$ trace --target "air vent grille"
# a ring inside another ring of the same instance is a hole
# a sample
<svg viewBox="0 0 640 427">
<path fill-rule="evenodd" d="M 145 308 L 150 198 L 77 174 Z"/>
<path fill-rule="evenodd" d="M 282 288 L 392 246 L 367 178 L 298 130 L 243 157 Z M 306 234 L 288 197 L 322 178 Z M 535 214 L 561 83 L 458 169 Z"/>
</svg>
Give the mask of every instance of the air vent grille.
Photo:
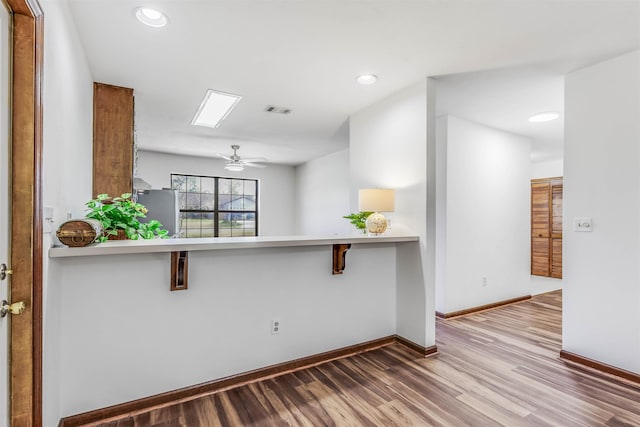
<svg viewBox="0 0 640 427">
<path fill-rule="evenodd" d="M 270 105 L 268 105 L 265 109 L 265 111 L 269 113 L 280 114 L 289 114 L 293 111 L 289 108 L 281 107 Z"/>
</svg>

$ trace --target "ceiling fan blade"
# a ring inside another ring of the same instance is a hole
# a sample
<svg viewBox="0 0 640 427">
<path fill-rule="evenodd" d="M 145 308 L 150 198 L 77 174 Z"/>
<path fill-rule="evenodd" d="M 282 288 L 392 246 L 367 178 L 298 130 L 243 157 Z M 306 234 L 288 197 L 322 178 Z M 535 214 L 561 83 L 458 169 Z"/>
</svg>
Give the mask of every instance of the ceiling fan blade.
<svg viewBox="0 0 640 427">
<path fill-rule="evenodd" d="M 233 160 L 232 158 L 226 155 L 218 153 L 215 153 L 215 156 L 220 157 L 224 159 L 229 161 Z"/>
<path fill-rule="evenodd" d="M 245 166 L 259 168 L 266 168 L 266 165 L 259 164 L 255 163 L 249 163 L 244 161 L 241 163 Z"/>
<path fill-rule="evenodd" d="M 263 157 L 258 157 L 254 158 L 242 158 L 240 159 L 244 162 L 265 162 L 269 161 L 265 158 Z"/>
</svg>

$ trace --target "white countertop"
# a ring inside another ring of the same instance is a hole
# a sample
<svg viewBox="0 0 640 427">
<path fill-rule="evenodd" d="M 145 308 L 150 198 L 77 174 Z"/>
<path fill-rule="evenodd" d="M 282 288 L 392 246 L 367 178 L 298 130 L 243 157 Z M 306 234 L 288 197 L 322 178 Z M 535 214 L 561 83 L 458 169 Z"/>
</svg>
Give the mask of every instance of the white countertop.
<svg viewBox="0 0 640 427">
<path fill-rule="evenodd" d="M 182 251 L 197 251 L 283 247 L 312 246 L 340 244 L 357 244 L 390 243 L 418 241 L 420 236 L 409 233 L 399 233 L 395 232 L 377 236 L 369 236 L 362 234 L 323 236 L 268 236 L 221 238 L 183 238 L 140 240 L 128 240 L 110 241 L 103 243 L 95 243 L 89 246 L 77 248 L 67 247 L 54 247 L 49 250 L 49 258 L 66 257 L 130 254 L 156 253 Z"/>
</svg>

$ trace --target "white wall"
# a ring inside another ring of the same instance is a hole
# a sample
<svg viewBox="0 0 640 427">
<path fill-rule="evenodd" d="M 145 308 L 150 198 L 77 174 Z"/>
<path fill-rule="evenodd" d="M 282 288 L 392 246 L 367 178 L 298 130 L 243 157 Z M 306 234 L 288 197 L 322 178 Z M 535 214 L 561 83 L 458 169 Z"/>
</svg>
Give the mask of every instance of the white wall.
<svg viewBox="0 0 640 427">
<path fill-rule="evenodd" d="M 435 287 L 435 310 L 441 313 L 445 313 L 447 288 L 447 258 L 446 254 L 447 236 L 447 148 L 448 122 L 448 115 L 437 117 L 436 124 L 436 218 L 436 226 Z"/>
<path fill-rule="evenodd" d="M 435 164 L 434 154 L 428 155 L 428 131 L 435 131 L 435 121 L 431 119 L 435 110 L 430 92 L 431 81 L 427 79 L 418 85 L 407 88 L 351 116 L 350 121 L 350 157 L 351 211 L 357 211 L 357 196 L 359 188 L 395 188 L 396 205 L 393 217 L 393 227 L 407 227 L 420 235 L 420 244 L 398 245 L 398 288 L 397 292 L 398 306 L 398 334 L 419 344 L 427 347 L 435 344 L 434 295 L 434 264 L 435 254 L 431 247 L 434 239 L 432 226 L 435 222 L 435 211 L 428 215 L 428 209 L 436 207 L 428 203 L 428 182 L 435 186 L 435 180 L 426 178 L 436 173 L 431 164 Z M 435 151 L 435 136 L 433 136 L 433 148 Z"/>
<path fill-rule="evenodd" d="M 332 246 L 189 252 L 189 290 L 169 292 L 170 254 L 143 254 L 51 259 L 60 272 L 59 286 L 65 297 L 60 307 L 61 323 L 57 337 L 61 344 L 59 387 L 62 417 L 123 402 L 395 334 L 396 328 L 395 277 L 396 248 L 394 244 L 354 244 L 347 256 L 347 266 L 343 275 L 331 275 Z M 271 319 L 281 320 L 281 333 L 271 335 Z"/>
<path fill-rule="evenodd" d="M 66 2 L 51 0 L 42 0 L 41 4 L 46 15 L 44 61 L 43 107 L 45 112 L 43 127 L 43 197 L 44 205 L 56 208 L 56 220 L 66 220 L 66 212 L 70 211 L 74 217 L 83 216 L 84 203 L 91 198 L 92 186 L 92 140 L 93 81 L 85 56 Z"/>
<path fill-rule="evenodd" d="M 349 234 L 359 232 L 343 216 L 353 212 L 350 208 L 349 150 L 347 149 L 304 163 L 296 168 L 296 234 L 307 235 L 320 235 Z"/>
<path fill-rule="evenodd" d="M 150 183 L 153 188 L 171 187 L 170 173 L 259 179 L 259 234 L 263 236 L 286 235 L 295 235 L 295 181 L 296 175 L 294 167 L 272 164 L 265 168 L 246 168 L 241 172 L 231 172 L 224 169 L 224 161 L 218 159 L 177 155 L 144 151 L 138 151 L 138 176 Z"/>
<path fill-rule="evenodd" d="M 640 374 L 640 371 L 640 197 L 640 51 L 636 51 L 574 72 L 566 76 L 565 97 L 564 244 L 563 349 L 608 364 Z M 574 217 L 591 217 L 593 221 L 593 233 L 572 232 Z"/>
<path fill-rule="evenodd" d="M 529 295 L 530 227 L 530 139 L 452 116 L 448 116 L 438 121 L 439 125 L 446 126 L 446 131 L 439 131 L 438 149 L 439 159 L 443 161 L 437 167 L 439 177 L 446 175 L 445 181 L 438 189 L 446 192 L 446 196 L 440 194 L 438 200 L 446 206 L 439 208 L 445 212 L 446 222 L 438 225 L 438 268 L 445 268 L 444 272 L 438 272 L 437 292 L 444 292 L 442 298 L 438 296 L 436 311 L 448 313 L 518 297 Z M 483 286 L 483 277 L 487 278 L 487 285 Z"/>
<path fill-rule="evenodd" d="M 564 163 L 563 159 L 556 159 L 542 162 L 532 162 L 531 169 L 531 178 L 533 179 L 540 178 L 559 177 L 563 176 L 564 167 Z"/>
<path fill-rule="evenodd" d="M 40 0 L 46 19 L 44 27 L 44 68 L 43 101 L 44 116 L 43 129 L 43 201 L 45 206 L 54 208 L 54 230 L 59 223 L 66 219 L 66 213 L 70 212 L 73 217 L 83 217 L 83 203 L 91 198 L 92 132 L 92 112 L 93 80 L 66 2 L 51 0 Z M 43 306 L 43 417 L 45 426 L 57 425 L 60 407 L 60 347 L 58 334 L 62 302 L 59 273 L 55 265 L 50 265 L 46 252 L 43 257 Z M 52 245 L 51 233 L 45 233 L 43 241 L 45 251 Z"/>
</svg>

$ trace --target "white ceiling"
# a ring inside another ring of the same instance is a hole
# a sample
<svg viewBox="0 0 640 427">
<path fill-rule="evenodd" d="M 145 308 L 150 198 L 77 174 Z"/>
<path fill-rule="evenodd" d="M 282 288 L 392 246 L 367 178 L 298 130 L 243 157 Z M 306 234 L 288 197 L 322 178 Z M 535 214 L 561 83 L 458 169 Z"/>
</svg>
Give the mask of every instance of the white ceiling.
<svg viewBox="0 0 640 427">
<path fill-rule="evenodd" d="M 426 77 L 514 67 L 520 74 L 510 70 L 441 78 L 442 92 L 450 95 L 449 101 L 442 97 L 439 107 L 467 118 L 526 135 L 536 140 L 536 156 L 541 159 L 557 149 L 558 133 L 537 130 L 522 121 L 522 115 L 562 104 L 561 76 L 576 68 L 640 48 L 640 0 L 410 0 L 200 0 L 182 1 L 68 0 L 95 81 L 134 88 L 136 99 L 136 124 L 140 149 L 210 156 L 217 152 L 228 153 L 233 142 L 241 145 L 240 154 L 249 157 L 266 157 L 277 163 L 296 164 L 348 147 L 348 115 Z M 243 95 L 237 107 L 216 130 L 188 125 L 207 88 Z M 144 27 L 135 20 L 133 10 L 137 6 L 155 7 L 169 15 L 169 25 L 161 29 Z M 371 86 L 356 85 L 354 77 L 364 72 L 378 74 L 379 82 Z M 270 104 L 291 108 L 294 112 L 285 116 L 267 114 L 263 109 Z M 492 102 L 504 96 L 504 103 Z M 468 90 L 455 90 L 465 84 Z M 562 129 L 560 120 L 553 125 Z"/>
<path fill-rule="evenodd" d="M 437 115 L 451 114 L 493 127 L 529 137 L 532 141 L 531 157 L 533 161 L 545 161 L 563 158 L 564 110 L 564 75 L 553 67 L 537 65 L 443 76 L 437 79 Z M 547 111 L 557 111 L 561 116 L 553 121 L 541 123 L 531 123 L 527 120 L 531 115 Z"/>
</svg>

